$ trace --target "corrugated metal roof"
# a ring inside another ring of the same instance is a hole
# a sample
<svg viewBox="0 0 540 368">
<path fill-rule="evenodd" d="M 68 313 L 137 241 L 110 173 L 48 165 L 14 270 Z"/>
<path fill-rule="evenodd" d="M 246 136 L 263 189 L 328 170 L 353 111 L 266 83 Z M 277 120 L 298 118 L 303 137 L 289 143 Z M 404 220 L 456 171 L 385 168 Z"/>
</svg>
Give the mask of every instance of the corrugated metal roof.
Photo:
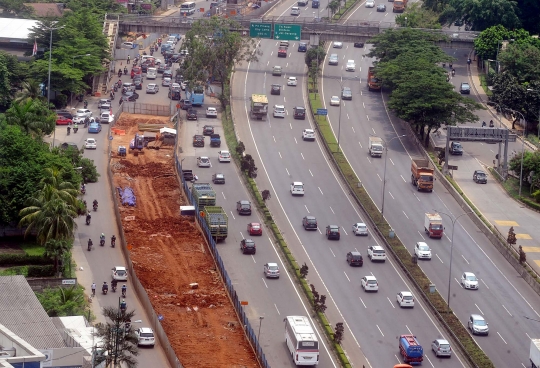
<svg viewBox="0 0 540 368">
<path fill-rule="evenodd" d="M 0 276 L 0 324 L 4 325 L 14 333 L 37 349 L 61 348 L 66 346 L 59 332 L 52 321 L 43 308 L 24 276 L 19 275 L 17 276 Z"/>
<path fill-rule="evenodd" d="M 0 38 L 3 38 L 23 42 L 28 40 L 30 32 L 30 28 L 37 26 L 39 21 L 35 20 L 24 19 L 8 18 L 0 18 Z"/>
</svg>

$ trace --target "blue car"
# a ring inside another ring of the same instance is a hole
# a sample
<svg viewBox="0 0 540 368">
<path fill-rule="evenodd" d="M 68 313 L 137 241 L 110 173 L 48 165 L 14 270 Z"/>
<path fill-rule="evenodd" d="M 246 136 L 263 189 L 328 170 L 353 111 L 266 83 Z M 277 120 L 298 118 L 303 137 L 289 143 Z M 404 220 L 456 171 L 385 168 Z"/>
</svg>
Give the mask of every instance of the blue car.
<svg viewBox="0 0 540 368">
<path fill-rule="evenodd" d="M 102 128 L 100 123 L 95 122 L 90 124 L 88 129 L 88 133 L 97 133 L 101 132 Z"/>
</svg>

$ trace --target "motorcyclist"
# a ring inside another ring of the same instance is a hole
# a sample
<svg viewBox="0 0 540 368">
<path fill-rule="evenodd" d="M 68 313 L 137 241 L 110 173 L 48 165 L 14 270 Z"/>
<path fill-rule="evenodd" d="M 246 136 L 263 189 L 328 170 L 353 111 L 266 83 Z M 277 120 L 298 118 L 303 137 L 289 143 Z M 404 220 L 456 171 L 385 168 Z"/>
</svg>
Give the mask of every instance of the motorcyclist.
<svg viewBox="0 0 540 368">
<path fill-rule="evenodd" d="M 78 129 L 78 124 L 76 123 L 74 123 L 73 127 L 74 133 L 77 133 Z"/>
<path fill-rule="evenodd" d="M 489 125 L 489 127 L 494 127 L 494 123 L 493 120 L 490 120 Z"/>
<path fill-rule="evenodd" d="M 482 127 L 485 127 L 486 126 L 486 122 L 484 120 L 482 123 Z"/>
<path fill-rule="evenodd" d="M 86 109 L 88 106 L 88 102 L 85 98 L 84 103 L 84 108 Z"/>
<path fill-rule="evenodd" d="M 115 247 L 116 237 L 114 234 L 111 238 L 111 246 L 114 247 Z"/>
<path fill-rule="evenodd" d="M 108 286 L 107 282 L 104 282 L 102 286 L 102 291 L 105 295 L 106 294 L 108 290 Z"/>
<path fill-rule="evenodd" d="M 87 204 L 86 200 L 83 200 L 83 204 L 85 209 L 87 208 Z M 89 214 L 90 214 L 89 210 L 88 213 Z"/>
<path fill-rule="evenodd" d="M 469 58 L 468 58 L 467 63 L 470 67 L 471 61 L 471 59 Z"/>
<path fill-rule="evenodd" d="M 116 292 L 117 286 L 118 281 L 115 279 L 114 278 L 111 282 L 111 287 L 113 292 Z"/>
<path fill-rule="evenodd" d="M 453 69 L 453 65 L 450 61 L 449 65 L 450 69 Z"/>
<path fill-rule="evenodd" d="M 122 71 L 123 70 L 119 69 L 118 74 L 119 77 L 123 76 L 122 75 Z"/>
<path fill-rule="evenodd" d="M 127 64 L 130 64 L 130 61 L 131 59 L 129 54 L 127 57 Z"/>
<path fill-rule="evenodd" d="M 105 242 L 105 236 L 103 232 L 100 237 L 100 245 L 101 245 L 103 246 Z"/>
<path fill-rule="evenodd" d="M 90 238 L 88 241 L 88 250 L 90 251 L 93 244 L 92 240 Z"/>
<path fill-rule="evenodd" d="M 125 65 L 124 70 L 124 75 L 126 75 L 128 71 L 127 67 Z"/>
<path fill-rule="evenodd" d="M 71 128 L 68 124 L 67 131 L 67 135 L 70 135 Z"/>
<path fill-rule="evenodd" d="M 456 69 L 452 68 L 452 76 L 455 76 L 455 70 Z"/>
<path fill-rule="evenodd" d="M 124 297 L 126 296 L 127 290 L 127 286 L 124 284 L 121 289 L 122 295 Z"/>
<path fill-rule="evenodd" d="M 98 206 L 98 201 L 96 200 L 94 200 L 93 202 L 93 206 L 96 210 Z"/>
<path fill-rule="evenodd" d="M 89 213 L 87 213 L 86 217 L 86 221 L 87 225 L 89 225 L 91 221 L 91 214 Z"/>
<path fill-rule="evenodd" d="M 94 284 L 93 282 L 91 286 L 92 295 L 95 296 L 96 286 L 95 282 Z"/>
<path fill-rule="evenodd" d="M 127 305 L 124 298 L 120 304 L 120 310 L 123 312 L 125 312 L 127 308 Z"/>
</svg>

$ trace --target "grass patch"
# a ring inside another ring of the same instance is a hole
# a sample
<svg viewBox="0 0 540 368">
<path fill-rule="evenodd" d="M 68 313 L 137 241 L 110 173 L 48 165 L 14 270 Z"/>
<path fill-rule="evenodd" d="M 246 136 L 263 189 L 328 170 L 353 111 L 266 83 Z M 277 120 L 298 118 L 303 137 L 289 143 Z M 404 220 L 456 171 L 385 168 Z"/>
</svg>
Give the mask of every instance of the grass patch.
<svg viewBox="0 0 540 368">
<path fill-rule="evenodd" d="M 487 79 L 486 75 L 484 74 L 480 74 L 479 77 L 482 88 L 488 97 L 490 97 L 493 95 L 492 91 L 488 88 Z"/>
<path fill-rule="evenodd" d="M 424 298 L 429 301 L 432 308 L 437 312 L 436 317 L 451 330 L 463 346 L 468 359 L 478 367 L 487 368 L 495 367 L 490 360 L 480 348 L 459 320 L 452 311 L 448 311 L 446 302 L 438 292 L 430 293 L 429 289 L 431 282 L 417 264 L 413 263 L 412 256 L 397 236 L 390 237 L 391 227 L 384 219 L 364 188 L 358 186 L 359 181 L 349 164 L 341 152 L 338 152 L 337 141 L 330 128 L 327 119 L 315 115 L 315 119 L 320 135 L 335 161 L 337 167 L 349 185 L 349 189 L 354 193 L 356 200 L 373 221 L 389 246 L 389 250 L 396 255 L 403 270 L 407 273 L 422 293 Z M 316 114 L 317 108 L 321 108 L 321 103 L 318 97 L 313 93 L 308 96 L 312 113 Z M 457 186 L 454 181 L 453 185 Z"/>
<path fill-rule="evenodd" d="M 26 277 L 28 276 L 28 266 L 14 266 L 16 267 L 11 267 L 4 270 L 0 271 L 0 276 L 7 276 L 22 275 Z"/>
<path fill-rule="evenodd" d="M 351 1 L 346 1 L 344 6 L 337 12 L 333 15 L 332 19 L 334 20 L 338 20 L 342 18 L 351 8 L 353 8 L 358 1 L 359 0 L 349 0 Z"/>
<path fill-rule="evenodd" d="M 24 243 L 20 245 L 21 249 L 23 249 L 27 255 L 34 256 L 42 256 L 45 252 L 45 248 L 42 246 L 35 243 Z"/>
</svg>

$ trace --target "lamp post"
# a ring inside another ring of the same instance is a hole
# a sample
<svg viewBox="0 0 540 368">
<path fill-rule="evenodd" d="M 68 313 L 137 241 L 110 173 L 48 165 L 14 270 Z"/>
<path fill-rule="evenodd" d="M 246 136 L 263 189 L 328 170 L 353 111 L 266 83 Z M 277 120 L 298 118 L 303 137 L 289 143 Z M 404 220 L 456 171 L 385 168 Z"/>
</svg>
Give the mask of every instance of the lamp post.
<svg viewBox="0 0 540 368">
<path fill-rule="evenodd" d="M 258 334 L 257 340 L 259 341 L 260 337 L 260 333 L 261 329 L 262 321 L 264 318 L 263 316 L 260 316 L 259 319 L 260 320 Z"/>
<path fill-rule="evenodd" d="M 82 55 L 77 55 L 72 57 L 72 69 L 74 69 L 74 62 L 75 58 L 90 56 L 92 55 L 90 54 L 86 54 Z M 72 107 L 73 108 L 72 100 L 73 98 L 73 91 L 71 91 L 71 95 L 70 97 L 71 99 L 70 104 Z"/>
<path fill-rule="evenodd" d="M 402 135 L 394 137 L 387 141 L 383 138 L 379 137 L 377 137 L 384 141 L 385 147 L 384 146 L 385 154 L 385 160 L 383 178 L 383 187 L 382 196 L 381 215 L 383 219 L 384 217 L 384 211 L 385 191 L 386 176 L 387 160 L 388 148 L 388 144 L 395 139 L 404 137 L 407 135 Z M 375 137 L 375 135 L 371 134 L 369 135 Z"/>
<path fill-rule="evenodd" d="M 522 139 L 522 151 L 520 169 L 520 174 L 519 181 L 520 179 L 519 188 L 519 195 L 517 196 L 521 197 L 522 189 L 523 174 L 523 170 L 524 150 L 524 146 L 525 136 L 523 136 Z M 522 113 L 518 111 L 512 110 L 513 112 L 518 113 L 525 122 L 526 125 L 526 123 L 525 119 Z"/>
<path fill-rule="evenodd" d="M 447 307 L 448 313 L 450 310 L 450 304 L 451 282 L 452 260 L 453 251 L 453 247 L 454 243 L 453 240 L 455 228 L 455 224 L 461 216 L 467 215 L 473 213 L 473 211 L 468 212 L 460 214 L 460 215 L 454 218 L 450 215 L 446 213 L 435 210 L 433 210 L 440 214 L 446 215 L 447 216 L 451 219 L 452 225 L 451 247 L 450 256 L 449 274 L 448 281 L 448 290 L 447 303 Z"/>
<path fill-rule="evenodd" d="M 408 18 L 406 16 L 405 18 L 405 29 L 407 26 L 407 22 Z"/>
<path fill-rule="evenodd" d="M 50 87 L 51 73 L 52 51 L 52 33 L 54 30 L 58 30 L 64 28 L 64 26 L 62 26 L 55 28 L 53 26 L 46 28 L 43 29 L 50 31 L 50 41 L 49 54 L 48 75 L 47 99 L 47 108 L 50 108 Z M 53 134 L 53 139 L 52 146 L 54 149 L 55 143 L 56 122 L 55 124 L 55 128 Z M 56 24 L 58 22 L 53 22 L 52 25 Z"/>
<path fill-rule="evenodd" d="M 338 149 L 337 151 L 339 154 L 340 150 L 340 134 L 341 116 L 342 98 L 342 93 L 341 93 L 337 96 L 341 96 L 339 102 L 339 109 L 338 128 L 338 138 L 337 143 Z M 340 86 L 340 90 L 343 91 L 343 80 L 342 80 L 339 82 Z M 356 79 L 357 77 L 358 76 L 353 77 Z"/>
</svg>

